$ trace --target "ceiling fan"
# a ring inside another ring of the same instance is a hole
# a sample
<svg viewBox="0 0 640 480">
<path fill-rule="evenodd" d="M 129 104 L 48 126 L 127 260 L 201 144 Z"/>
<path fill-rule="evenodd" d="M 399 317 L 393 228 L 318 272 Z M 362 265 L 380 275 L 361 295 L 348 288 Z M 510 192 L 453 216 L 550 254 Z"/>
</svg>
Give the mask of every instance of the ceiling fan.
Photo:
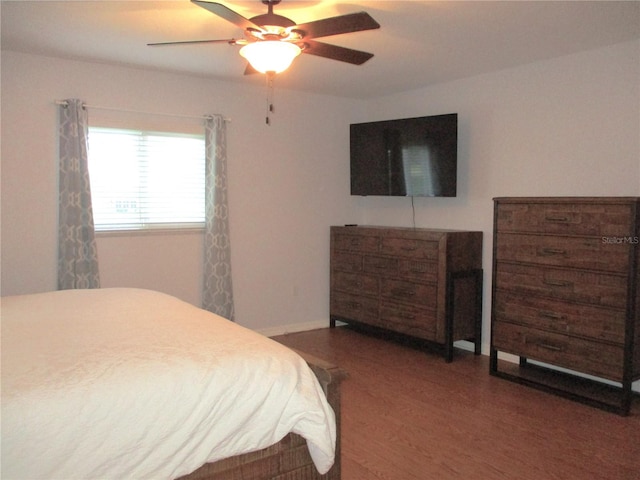
<svg viewBox="0 0 640 480">
<path fill-rule="evenodd" d="M 366 12 L 353 13 L 309 22 L 298 25 L 290 19 L 274 13 L 272 8 L 282 0 L 261 0 L 268 8 L 267 13 L 248 19 L 219 3 L 202 0 L 190 0 L 195 4 L 244 29 L 244 39 L 199 40 L 172 42 L 150 43 L 149 46 L 178 45 L 204 43 L 225 43 L 242 46 L 240 53 L 249 63 L 244 74 L 260 72 L 272 74 L 284 71 L 299 54 L 304 53 L 357 65 L 361 65 L 371 58 L 374 54 L 316 41 L 315 39 L 335 35 L 380 28 L 379 24 Z"/>
</svg>

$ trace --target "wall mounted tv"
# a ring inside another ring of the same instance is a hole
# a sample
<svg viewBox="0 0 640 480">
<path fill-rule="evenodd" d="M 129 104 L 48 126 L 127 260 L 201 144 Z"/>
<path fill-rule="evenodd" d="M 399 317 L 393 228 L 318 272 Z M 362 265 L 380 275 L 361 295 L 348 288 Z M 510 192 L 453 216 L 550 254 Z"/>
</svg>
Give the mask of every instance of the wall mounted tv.
<svg viewBox="0 0 640 480">
<path fill-rule="evenodd" d="M 350 124 L 350 143 L 351 195 L 455 197 L 457 182 L 457 113 L 450 114 L 362 123 Z"/>
</svg>

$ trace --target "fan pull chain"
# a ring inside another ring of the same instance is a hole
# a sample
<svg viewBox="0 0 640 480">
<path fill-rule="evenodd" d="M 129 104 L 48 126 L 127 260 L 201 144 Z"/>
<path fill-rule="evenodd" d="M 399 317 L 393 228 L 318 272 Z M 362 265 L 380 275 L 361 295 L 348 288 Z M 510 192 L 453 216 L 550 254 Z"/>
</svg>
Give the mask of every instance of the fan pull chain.
<svg viewBox="0 0 640 480">
<path fill-rule="evenodd" d="M 267 102 L 266 108 L 267 106 L 266 117 L 266 124 L 270 126 L 271 124 L 270 116 L 274 111 L 273 99 L 274 97 L 274 87 L 273 85 L 275 76 L 275 72 L 266 72 L 267 92 Z"/>
</svg>

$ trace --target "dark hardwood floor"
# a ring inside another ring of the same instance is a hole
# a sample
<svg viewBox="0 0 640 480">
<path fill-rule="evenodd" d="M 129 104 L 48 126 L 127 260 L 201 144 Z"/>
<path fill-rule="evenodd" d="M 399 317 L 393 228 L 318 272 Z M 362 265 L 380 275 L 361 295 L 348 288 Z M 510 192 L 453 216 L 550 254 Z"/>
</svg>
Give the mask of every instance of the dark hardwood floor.
<svg viewBox="0 0 640 480">
<path fill-rule="evenodd" d="M 347 369 L 349 376 L 342 384 L 342 480 L 454 480 L 463 479 L 494 480 L 640 480 L 640 403 L 635 400 L 630 417 L 623 417 L 501 379 L 489 375 L 488 357 L 457 350 L 453 363 L 446 364 L 439 354 L 429 353 L 410 345 L 385 340 L 344 327 L 277 336 L 274 340 L 325 359 Z"/>
</svg>

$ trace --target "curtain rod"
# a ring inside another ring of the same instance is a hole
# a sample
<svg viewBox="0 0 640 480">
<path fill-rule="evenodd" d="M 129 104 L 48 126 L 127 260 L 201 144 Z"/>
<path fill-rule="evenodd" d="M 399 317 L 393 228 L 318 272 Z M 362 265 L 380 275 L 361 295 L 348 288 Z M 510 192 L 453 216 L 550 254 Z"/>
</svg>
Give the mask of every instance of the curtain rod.
<svg viewBox="0 0 640 480">
<path fill-rule="evenodd" d="M 83 108 L 90 108 L 102 110 L 106 110 L 122 112 L 129 113 L 150 115 L 167 116 L 196 119 L 209 119 L 213 117 L 210 115 L 203 115 L 199 116 L 195 115 L 187 115 L 168 113 L 149 112 L 111 107 L 91 105 L 89 104 L 83 103 Z M 56 100 L 54 103 L 57 105 L 68 106 L 68 102 L 65 100 Z M 231 118 L 224 117 L 224 122 L 231 122 Z"/>
</svg>

